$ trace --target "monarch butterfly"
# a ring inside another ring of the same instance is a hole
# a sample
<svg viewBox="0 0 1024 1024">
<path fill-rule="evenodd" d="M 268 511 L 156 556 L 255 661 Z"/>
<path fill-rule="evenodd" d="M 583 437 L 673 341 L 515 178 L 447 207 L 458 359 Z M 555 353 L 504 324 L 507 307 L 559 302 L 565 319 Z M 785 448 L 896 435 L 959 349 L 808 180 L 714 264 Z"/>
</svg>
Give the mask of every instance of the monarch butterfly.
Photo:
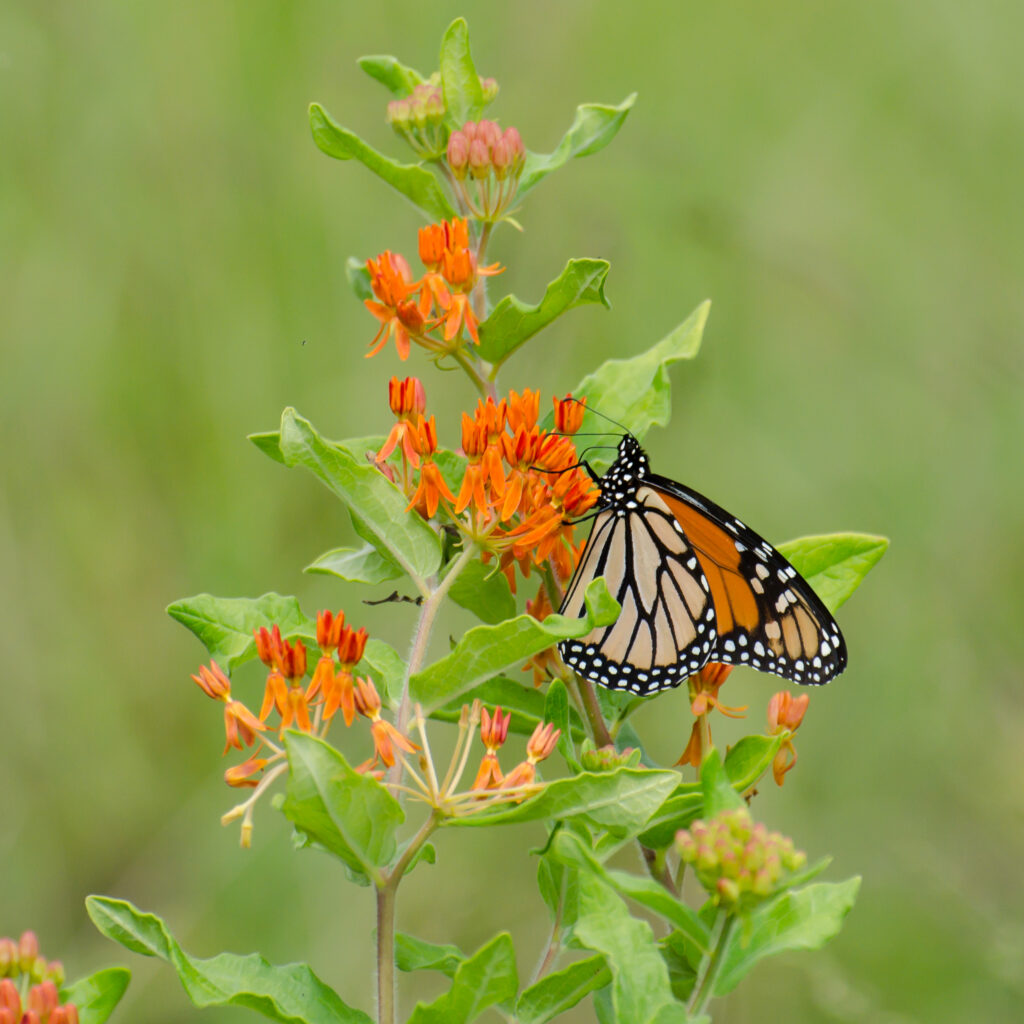
<svg viewBox="0 0 1024 1024">
<path fill-rule="evenodd" d="M 605 687 L 647 696 L 679 685 L 709 662 L 745 665 L 803 684 L 825 684 L 842 672 L 847 662 L 846 646 L 837 623 L 810 586 L 778 551 L 733 515 L 688 487 L 650 472 L 648 457 L 632 434 L 622 437 L 614 463 L 599 480 L 600 500 L 591 531 L 561 607 L 562 615 L 583 617 L 584 592 L 591 580 L 601 575 L 623 609 L 614 624 L 594 629 L 581 639 L 561 641 L 558 646 L 564 661 L 579 674 Z"/>
</svg>

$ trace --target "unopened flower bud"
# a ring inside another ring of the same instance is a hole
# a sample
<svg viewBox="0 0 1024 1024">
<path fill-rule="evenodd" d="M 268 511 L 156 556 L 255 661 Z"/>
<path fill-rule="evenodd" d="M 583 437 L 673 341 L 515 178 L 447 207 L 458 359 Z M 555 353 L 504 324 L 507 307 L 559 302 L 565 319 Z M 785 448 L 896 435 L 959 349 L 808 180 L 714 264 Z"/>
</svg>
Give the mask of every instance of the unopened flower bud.
<svg viewBox="0 0 1024 1024">
<path fill-rule="evenodd" d="M 518 130 L 514 127 L 509 127 L 504 133 L 502 137 L 503 140 L 509 148 L 512 164 L 512 170 L 517 173 L 520 170 L 525 159 L 525 148 Z"/>
<path fill-rule="evenodd" d="M 494 146 L 501 137 L 501 131 L 497 124 L 490 120 L 484 119 L 478 122 L 477 138 L 481 140 L 490 148 Z"/>
<path fill-rule="evenodd" d="M 482 91 L 484 104 L 488 104 L 493 101 L 497 95 L 499 90 L 499 86 L 496 80 L 492 77 L 480 77 L 480 86 Z"/>
<path fill-rule="evenodd" d="M 11 1014 L 11 1020 L 17 1024 L 21 1013 L 21 1001 L 17 986 L 8 978 L 3 978 L 0 982 L 0 1013 L 7 1012 Z"/>
<path fill-rule="evenodd" d="M 0 938 L 0 978 L 17 971 L 18 953 L 18 947 L 14 940 L 8 937 Z"/>
<path fill-rule="evenodd" d="M 409 126 L 411 114 L 410 105 L 408 101 L 404 99 L 398 99 L 388 103 L 387 108 L 387 120 L 397 131 L 405 131 Z"/>
<path fill-rule="evenodd" d="M 491 153 L 491 161 L 495 176 L 499 180 L 504 180 L 507 176 L 511 168 L 512 156 L 508 146 L 503 139 L 499 139 L 492 148 Z"/>
<path fill-rule="evenodd" d="M 478 137 L 470 143 L 469 152 L 469 168 L 472 175 L 475 179 L 483 179 L 490 173 L 491 165 L 488 146 Z"/>
<path fill-rule="evenodd" d="M 20 969 L 24 972 L 30 972 L 39 954 L 39 949 L 37 937 L 33 931 L 24 931 L 20 937 L 18 945 L 19 963 Z"/>
</svg>

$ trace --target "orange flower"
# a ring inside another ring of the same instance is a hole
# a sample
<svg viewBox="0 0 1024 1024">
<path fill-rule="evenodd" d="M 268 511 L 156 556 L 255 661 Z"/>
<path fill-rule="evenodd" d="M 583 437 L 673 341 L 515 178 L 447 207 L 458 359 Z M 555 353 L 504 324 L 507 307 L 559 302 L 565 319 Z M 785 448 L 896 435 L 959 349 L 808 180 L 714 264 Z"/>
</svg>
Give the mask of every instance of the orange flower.
<svg viewBox="0 0 1024 1024">
<path fill-rule="evenodd" d="M 340 707 L 346 725 L 350 727 L 355 715 L 355 694 L 352 671 L 362 658 L 367 640 L 366 630 L 362 628 L 357 631 L 347 627 L 342 632 L 338 642 L 338 653 L 340 669 L 336 674 L 332 673 L 329 680 L 325 677 L 323 689 L 324 700 L 323 717 L 329 722 Z"/>
<path fill-rule="evenodd" d="M 377 463 L 386 460 L 395 449 L 400 446 L 404 457 L 415 469 L 419 466 L 419 458 L 414 447 L 414 437 L 416 420 L 425 412 L 425 394 L 422 383 L 416 378 L 408 377 L 401 381 L 396 377 L 392 377 L 389 383 L 389 403 L 398 421 L 392 428 L 382 447 L 376 456 Z"/>
<path fill-rule="evenodd" d="M 371 286 L 377 301 L 369 299 L 363 301 L 366 307 L 382 324 L 370 345 L 367 357 L 373 356 L 385 346 L 390 338 L 394 337 L 398 354 L 403 361 L 407 359 L 410 351 L 410 334 L 420 334 L 424 326 L 424 317 L 416 303 L 407 300 L 415 287 L 411 280 L 411 273 L 407 263 L 401 255 L 385 251 L 375 260 L 367 259 L 367 268 L 371 277 Z"/>
<path fill-rule="evenodd" d="M 265 726 L 244 704 L 236 700 L 226 700 L 224 714 L 225 722 L 226 742 L 223 754 L 233 747 L 239 750 L 243 750 L 243 744 L 250 747 L 255 741 L 257 733 L 265 730 Z"/>
<path fill-rule="evenodd" d="M 809 693 L 794 698 L 788 691 L 780 691 L 773 695 L 769 703 L 768 711 L 769 733 L 773 735 L 786 735 L 774 759 L 772 769 L 774 779 L 777 785 L 782 786 L 786 775 L 796 764 L 797 754 L 790 735 L 801 726 L 809 701 Z"/>
<path fill-rule="evenodd" d="M 709 662 L 691 680 L 691 710 L 694 715 L 699 716 L 707 713 L 714 707 L 727 717 L 738 718 L 747 710 L 746 706 L 733 708 L 721 704 L 717 699 L 719 690 L 731 673 L 733 666 L 719 663 Z"/>
<path fill-rule="evenodd" d="M 192 679 L 200 686 L 207 695 L 214 699 L 226 700 L 230 695 L 230 682 L 215 660 L 212 660 L 209 668 L 201 666 L 199 670 L 199 675 L 192 675 Z"/>
<path fill-rule="evenodd" d="M 578 400 L 567 394 L 564 399 L 553 399 L 554 405 L 554 427 L 557 432 L 570 435 L 576 433 L 582 425 L 585 413 L 586 398 Z"/>
<path fill-rule="evenodd" d="M 381 702 L 372 679 L 356 679 L 355 701 L 356 707 L 361 714 L 371 719 L 371 734 L 374 742 L 375 754 L 388 768 L 395 764 L 395 746 L 409 753 L 421 749 L 417 745 L 405 737 L 390 723 L 381 717 Z"/>
<path fill-rule="evenodd" d="M 337 614 L 324 610 L 317 613 L 317 642 L 324 654 L 337 646 L 339 638 L 344 627 L 345 618 L 344 612 L 340 610 Z"/>
<path fill-rule="evenodd" d="M 239 788 L 258 786 L 258 781 L 255 777 L 263 770 L 267 763 L 267 759 L 255 757 L 251 757 L 243 763 L 231 767 L 225 771 L 225 782 L 230 786 Z"/>
<path fill-rule="evenodd" d="M 508 421 L 512 430 L 516 431 L 521 427 L 528 431 L 537 425 L 539 414 L 539 402 L 540 394 L 539 390 L 524 389 L 521 395 L 514 391 L 510 391 L 508 406 Z"/>
<path fill-rule="evenodd" d="M 406 508 L 410 509 L 414 507 L 428 519 L 435 517 L 441 496 L 449 502 L 454 502 L 455 498 L 436 463 L 430 458 L 437 448 L 436 424 L 432 415 L 428 421 L 420 415 L 415 444 L 417 451 L 423 458 L 418 486 Z"/>
<path fill-rule="evenodd" d="M 536 764 L 547 758 L 556 747 L 561 731 L 554 728 L 552 723 L 538 723 L 527 745 L 527 759 L 518 765 L 506 776 L 501 787 L 507 789 L 530 785 L 536 781 Z M 516 799 L 520 801 L 525 797 L 521 796 Z"/>
</svg>

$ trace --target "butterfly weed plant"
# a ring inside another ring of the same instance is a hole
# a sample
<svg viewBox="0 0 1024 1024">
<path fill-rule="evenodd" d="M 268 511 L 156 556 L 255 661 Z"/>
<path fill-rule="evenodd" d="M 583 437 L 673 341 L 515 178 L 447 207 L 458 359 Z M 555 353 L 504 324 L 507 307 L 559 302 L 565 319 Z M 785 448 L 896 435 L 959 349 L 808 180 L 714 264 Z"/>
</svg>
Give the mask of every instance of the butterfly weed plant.
<svg viewBox="0 0 1024 1024">
<path fill-rule="evenodd" d="M 664 555 L 692 568 L 694 585 L 667 610 L 637 608 L 622 559 L 607 558 L 581 579 L 588 524 L 610 505 L 599 477 L 609 458 L 584 463 L 574 437 L 613 429 L 637 441 L 669 418 L 669 365 L 696 356 L 709 307 L 703 305 L 654 347 L 600 365 L 562 398 L 500 388 L 501 368 L 557 319 L 580 304 L 605 304 L 606 261 L 572 258 L 535 305 L 499 292 L 503 268 L 490 250 L 495 234 L 528 217 L 528 195 L 546 176 L 612 142 L 634 103 L 582 105 L 558 146 L 546 155 L 527 149 L 528 128 L 503 127 L 489 115 L 499 84 L 477 73 L 461 18 L 443 36 L 438 71 L 426 76 L 387 55 L 362 58 L 359 65 L 394 96 L 382 109 L 397 137 L 398 158 L 378 152 L 315 104 L 310 108 L 313 139 L 326 155 L 363 164 L 418 208 L 419 224 L 399 248 L 348 263 L 348 281 L 367 311 L 368 357 L 392 345 L 416 375 L 380 381 L 379 435 L 333 441 L 292 408 L 284 410 L 279 430 L 250 438 L 272 460 L 311 472 L 347 510 L 362 545 L 328 550 L 310 568 L 381 594 L 381 585 L 416 603 L 413 633 L 401 651 L 366 633 L 355 608 L 304 611 L 295 597 L 224 598 L 202 595 L 177 601 L 168 610 L 206 645 L 210 660 L 191 676 L 204 695 L 223 706 L 227 785 L 240 797 L 222 817 L 249 847 L 257 819 L 281 812 L 294 827 L 298 848 L 325 851 L 340 864 L 338 901 L 376 899 L 376 1016 L 355 1008 L 304 965 L 273 966 L 257 956 L 190 957 L 159 918 L 116 898 L 90 897 L 88 910 L 99 930 L 134 951 L 168 960 L 197 1006 L 242 1004 L 278 1021 L 462 1024 L 483 1015 L 540 1024 L 589 999 L 600 1022 L 708 1021 L 713 998 L 729 993 L 761 958 L 787 950 L 817 948 L 838 932 L 859 883 L 813 881 L 828 861 L 810 865 L 793 843 L 756 820 L 756 789 L 769 774 L 780 786 L 796 763 L 794 739 L 810 700 L 783 689 L 768 702 L 768 729 L 740 737 L 722 754 L 712 744 L 712 717 L 742 715 L 720 699 L 730 668 L 697 644 L 700 668 L 670 681 L 689 688 L 693 721 L 683 726 L 679 762 L 660 766 L 647 754 L 630 718 L 645 697 L 602 686 L 600 670 L 571 670 L 561 656 L 613 631 L 622 616 L 650 616 L 650 629 L 687 630 L 687 621 L 659 626 L 657 614 L 714 618 L 714 594 L 682 539 Z M 398 932 L 399 898 L 415 865 L 435 862 L 432 835 L 499 828 L 537 865 L 536 913 L 550 917 L 550 937 L 537 963 L 522 976 L 511 934 L 502 932 L 472 953 Z M 779 549 L 817 594 L 827 621 L 885 550 L 884 539 L 838 533 L 796 540 Z M 444 993 L 430 1003 L 403 1005 L 399 972 L 439 971 L 447 980 Z M 443 398 L 446 379 L 432 368 L 462 370 L 480 394 L 475 407 L 453 415 Z M 439 616 L 451 602 L 482 620 L 437 657 Z M 235 669 L 257 659 L 266 671 L 262 694 L 235 684 Z M 649 592 L 659 568 L 628 561 L 638 593 Z M 769 622 L 807 644 L 814 621 Z M 572 614 L 558 614 L 574 576 L 585 589 Z"/>
</svg>

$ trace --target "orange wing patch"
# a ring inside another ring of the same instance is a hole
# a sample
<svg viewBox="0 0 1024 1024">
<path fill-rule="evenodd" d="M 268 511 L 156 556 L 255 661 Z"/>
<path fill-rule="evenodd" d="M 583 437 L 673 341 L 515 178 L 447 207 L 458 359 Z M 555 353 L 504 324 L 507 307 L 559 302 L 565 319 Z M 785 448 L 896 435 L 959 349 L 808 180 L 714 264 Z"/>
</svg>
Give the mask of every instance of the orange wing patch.
<svg viewBox="0 0 1024 1024">
<path fill-rule="evenodd" d="M 739 572 L 740 555 L 735 546 L 735 538 L 687 504 L 664 492 L 658 493 L 681 525 L 697 556 L 711 589 L 717 618 L 718 635 L 727 635 L 737 626 L 749 632 L 758 626 L 760 618 L 756 597 L 745 577 Z"/>
</svg>

